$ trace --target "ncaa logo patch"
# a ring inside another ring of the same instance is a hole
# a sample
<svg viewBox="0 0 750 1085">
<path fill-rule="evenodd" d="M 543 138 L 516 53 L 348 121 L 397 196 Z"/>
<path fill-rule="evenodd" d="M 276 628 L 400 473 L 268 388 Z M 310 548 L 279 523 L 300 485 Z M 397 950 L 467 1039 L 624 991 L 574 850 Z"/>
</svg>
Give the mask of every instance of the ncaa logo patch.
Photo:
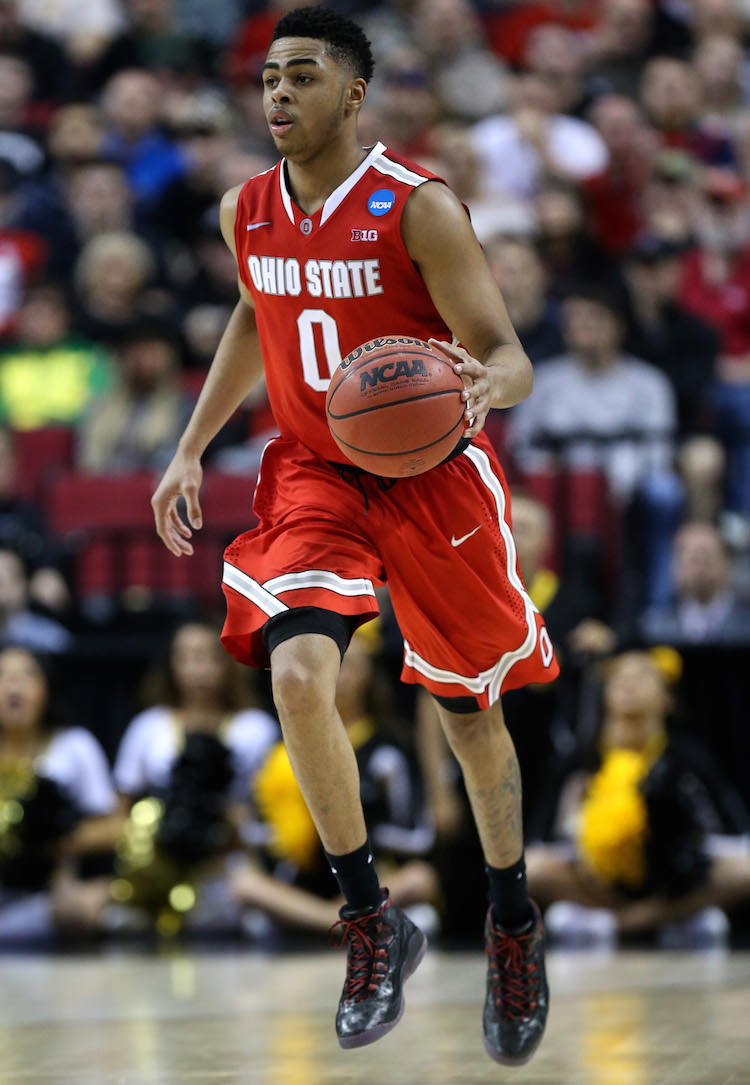
<svg viewBox="0 0 750 1085">
<path fill-rule="evenodd" d="M 376 191 L 370 195 L 367 205 L 368 211 L 375 216 L 382 216 L 391 210 L 395 203 L 395 194 L 392 190 L 386 189 L 382 189 Z"/>
</svg>

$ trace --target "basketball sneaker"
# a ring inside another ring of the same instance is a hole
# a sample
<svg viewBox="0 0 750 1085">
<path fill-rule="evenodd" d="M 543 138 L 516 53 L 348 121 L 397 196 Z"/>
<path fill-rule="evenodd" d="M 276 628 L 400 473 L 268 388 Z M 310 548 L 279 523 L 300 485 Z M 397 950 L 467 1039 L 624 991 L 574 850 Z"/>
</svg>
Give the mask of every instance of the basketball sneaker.
<svg viewBox="0 0 750 1085">
<path fill-rule="evenodd" d="M 389 898 L 388 891 L 384 888 L 382 902 L 377 910 L 365 912 L 341 909 L 339 922 L 331 929 L 332 942 L 340 931 L 337 944 L 348 942 L 347 973 L 336 1017 L 336 1030 L 341 1048 L 355 1048 L 375 1042 L 396 1026 L 404 1011 L 403 984 L 416 969 L 426 952 L 427 940 L 422 931 Z"/>
<path fill-rule="evenodd" d="M 534 918 L 529 929 L 518 934 L 511 934 L 494 925 L 491 907 L 488 911 L 485 929 L 486 952 L 488 957 L 487 989 L 483 1020 L 484 1044 L 489 1056 L 503 1065 L 521 1065 L 531 1058 L 540 1042 L 545 1028 L 548 1006 L 548 989 L 545 975 L 543 926 L 538 909 L 533 902 Z"/>
</svg>

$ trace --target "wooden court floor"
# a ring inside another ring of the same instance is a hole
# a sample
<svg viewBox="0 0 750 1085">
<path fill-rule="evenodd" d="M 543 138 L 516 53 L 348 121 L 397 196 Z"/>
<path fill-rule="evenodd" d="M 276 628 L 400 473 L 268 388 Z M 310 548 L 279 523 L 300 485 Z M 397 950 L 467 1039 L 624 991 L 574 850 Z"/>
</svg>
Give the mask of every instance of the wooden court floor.
<svg viewBox="0 0 750 1085">
<path fill-rule="evenodd" d="M 83 957 L 0 957 L 0 1083 L 41 1083 L 59 1085 L 200 1085 L 327 1085 L 410 1085 L 514 1081 L 522 1085 L 731 1085 L 750 1082 L 750 953 L 549 954 L 549 967 L 553 1001 L 545 1042 L 528 1067 L 512 1070 L 497 1066 L 486 1057 L 480 1039 L 480 1010 L 484 975 L 482 954 L 430 954 L 407 988 L 407 1013 L 396 1030 L 377 1044 L 350 1053 L 338 1049 L 331 1023 L 342 979 L 343 958 L 335 952 L 270 957 L 242 950 L 222 954 L 173 951 L 159 956 L 120 952 Z"/>
</svg>

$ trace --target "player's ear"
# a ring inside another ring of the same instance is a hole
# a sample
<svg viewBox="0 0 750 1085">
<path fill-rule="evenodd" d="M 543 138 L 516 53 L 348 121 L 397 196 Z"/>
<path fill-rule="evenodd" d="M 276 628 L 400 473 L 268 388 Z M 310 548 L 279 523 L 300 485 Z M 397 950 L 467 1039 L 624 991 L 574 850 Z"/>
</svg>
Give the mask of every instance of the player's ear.
<svg viewBox="0 0 750 1085">
<path fill-rule="evenodd" d="M 367 84 L 365 80 L 359 77 L 352 80 L 348 85 L 345 97 L 345 106 L 349 112 L 357 112 L 362 106 L 364 102 L 367 90 Z"/>
</svg>

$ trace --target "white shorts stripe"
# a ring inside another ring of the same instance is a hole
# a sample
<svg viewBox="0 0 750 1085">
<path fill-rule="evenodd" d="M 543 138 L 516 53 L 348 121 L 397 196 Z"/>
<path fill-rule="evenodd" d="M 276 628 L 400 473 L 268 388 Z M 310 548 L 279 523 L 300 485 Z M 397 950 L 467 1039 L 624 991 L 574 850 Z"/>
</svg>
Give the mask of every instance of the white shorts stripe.
<svg viewBox="0 0 750 1085">
<path fill-rule="evenodd" d="M 469 446 L 463 453 L 475 466 L 482 481 L 492 493 L 497 509 L 499 524 L 505 547 L 507 563 L 507 576 L 510 583 L 519 593 L 523 602 L 527 627 L 527 634 L 522 644 L 516 649 L 505 654 L 499 661 L 488 691 L 491 704 L 499 697 L 502 685 L 510 669 L 518 662 L 529 657 L 534 651 L 537 641 L 537 627 L 534 615 L 535 608 L 524 588 L 516 570 L 517 552 L 508 522 L 505 517 L 506 507 L 505 494 L 500 481 L 493 471 L 489 458 L 485 452 L 474 446 Z"/>
<path fill-rule="evenodd" d="M 252 601 L 256 606 L 270 617 L 277 615 L 289 609 L 287 605 L 277 599 L 260 584 L 241 570 L 225 561 L 223 569 L 223 582 L 236 591 Z"/>
<path fill-rule="evenodd" d="M 354 596 L 365 595 L 376 596 L 371 580 L 363 578 L 346 579 L 327 570 L 306 570 L 297 572 L 283 574 L 264 582 L 263 588 L 274 596 L 292 590 L 312 588 L 322 588 L 343 596 Z"/>
<path fill-rule="evenodd" d="M 491 668 L 474 676 L 467 676 L 445 670 L 434 666 L 417 654 L 408 642 L 404 641 L 404 661 L 408 666 L 436 682 L 450 684 L 457 684 L 463 686 L 472 693 L 480 695 L 486 690 L 501 660 Z"/>
<path fill-rule="evenodd" d="M 474 695 L 481 695 L 486 689 L 490 705 L 498 700 L 503 683 L 512 667 L 521 660 L 530 657 L 537 643 L 537 628 L 534 616 L 536 609 L 526 592 L 516 570 L 516 547 L 505 515 L 506 509 L 505 493 L 486 453 L 474 446 L 469 446 L 464 453 L 474 466 L 484 484 L 492 493 L 497 511 L 499 524 L 505 547 L 507 559 L 506 575 L 513 588 L 518 591 L 524 604 L 527 633 L 521 645 L 512 651 L 504 653 L 492 667 L 474 676 L 466 676 L 439 668 L 422 658 L 404 640 L 404 658 L 405 664 L 435 682 L 461 685 Z"/>
</svg>

